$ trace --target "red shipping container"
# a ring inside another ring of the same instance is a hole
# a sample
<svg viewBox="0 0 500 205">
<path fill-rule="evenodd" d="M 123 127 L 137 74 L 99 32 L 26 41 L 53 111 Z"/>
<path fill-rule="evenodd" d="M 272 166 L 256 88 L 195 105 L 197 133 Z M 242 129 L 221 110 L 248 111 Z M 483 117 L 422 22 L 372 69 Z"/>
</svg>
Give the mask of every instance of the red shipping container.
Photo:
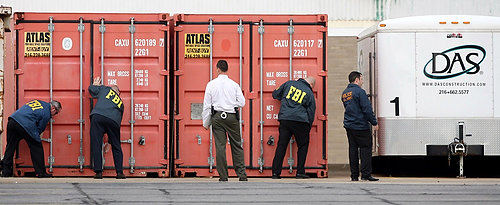
<svg viewBox="0 0 500 205">
<path fill-rule="evenodd" d="M 49 125 L 43 136 L 43 143 L 48 170 L 56 176 L 92 176 L 89 133 L 90 125 L 89 115 L 95 100 L 91 99 L 87 89 L 92 82 L 93 77 L 102 76 L 105 85 L 117 84 L 120 88 L 125 110 L 121 126 L 121 135 L 125 174 L 129 176 L 168 176 L 168 140 L 167 136 L 168 100 L 169 30 L 169 14 L 80 14 L 44 13 L 15 13 L 16 46 L 16 108 L 33 99 L 50 100 L 50 95 L 62 103 L 63 111 L 53 119 L 52 131 Z M 15 160 L 15 173 L 19 176 L 33 174 L 28 146 L 24 142 L 20 144 L 19 153 Z M 105 162 L 104 176 L 114 176 L 113 159 L 109 145 L 103 147 Z"/>
<path fill-rule="evenodd" d="M 176 14 L 174 18 L 175 26 L 174 43 L 175 85 L 175 142 L 175 166 L 176 174 L 182 176 L 218 176 L 215 166 L 215 146 L 210 132 L 202 128 L 201 113 L 205 86 L 212 78 L 216 78 L 215 67 L 217 61 L 223 59 L 228 61 L 229 67 L 228 76 L 241 86 L 247 103 L 242 112 L 242 134 L 247 172 L 248 176 L 271 176 L 271 167 L 278 139 L 278 124 L 277 117 L 280 105 L 279 101 L 272 99 L 272 91 L 288 80 L 314 76 L 317 82 L 314 90 L 317 106 L 316 119 L 313 124 L 306 164 L 306 173 L 319 177 L 327 177 L 327 114 L 326 109 L 327 56 L 326 49 L 327 15 L 196 15 Z M 296 143 L 292 143 L 292 151 L 285 157 L 282 176 L 296 176 Z M 229 145 L 226 149 L 228 164 L 232 169 L 232 162 Z M 234 170 L 229 169 L 230 176 L 235 176 Z"/>
</svg>

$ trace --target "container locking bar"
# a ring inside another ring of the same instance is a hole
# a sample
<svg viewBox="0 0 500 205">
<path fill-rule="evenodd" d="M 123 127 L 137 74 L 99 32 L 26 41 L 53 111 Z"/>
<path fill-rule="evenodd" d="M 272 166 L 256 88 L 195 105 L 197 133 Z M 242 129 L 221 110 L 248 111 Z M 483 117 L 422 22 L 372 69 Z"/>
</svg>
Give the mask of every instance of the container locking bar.
<svg viewBox="0 0 500 205">
<path fill-rule="evenodd" d="M 210 60 L 209 64 L 210 74 L 209 78 L 211 82 L 212 79 L 213 73 L 213 35 L 214 31 L 213 20 L 210 18 L 209 22 L 208 31 L 210 35 Z M 212 173 L 213 171 L 214 160 L 213 155 L 213 136 L 212 125 L 210 125 L 210 140 L 209 153 L 210 155 L 208 159 L 209 167 L 209 172 Z"/>
<path fill-rule="evenodd" d="M 262 173 L 263 171 L 264 160 L 263 155 L 264 155 L 263 140 L 263 123 L 264 125 L 263 116 L 263 40 L 264 28 L 263 21 L 261 18 L 260 22 L 260 26 L 259 24 L 258 30 L 260 37 L 260 57 L 260 87 L 260 119 L 259 123 L 260 129 L 260 156 L 258 160 L 259 168 L 259 172 Z"/>
<path fill-rule="evenodd" d="M 131 57 L 130 78 L 131 99 L 130 110 L 131 110 L 130 115 L 130 122 L 129 120 L 131 130 L 130 135 L 131 147 L 131 151 L 129 161 L 130 169 L 130 173 L 134 173 L 134 169 L 135 161 L 133 149 L 134 147 L 134 122 L 135 124 L 134 114 L 133 109 L 134 111 L 134 34 L 136 29 L 134 23 L 134 17 L 131 17 L 130 22 L 131 23 L 129 27 L 130 37 Z"/>
<path fill-rule="evenodd" d="M 53 101 L 53 33 L 55 29 L 55 27 L 53 23 L 53 17 L 51 16 L 50 15 L 49 20 L 48 30 L 50 33 L 50 56 L 49 60 L 50 74 L 50 101 Z M 53 166 L 55 159 L 53 155 L 53 123 L 54 121 L 51 117 L 50 122 L 50 129 L 50 154 L 48 158 L 49 166 L 49 172 L 53 172 Z"/>
<path fill-rule="evenodd" d="M 101 34 L 101 79 L 104 84 L 104 34 L 106 30 L 106 26 L 104 24 L 104 18 L 101 18 L 101 23 L 99 27 L 99 31 Z"/>
<path fill-rule="evenodd" d="M 79 118 L 78 120 L 79 124 L 79 128 L 80 146 L 79 148 L 80 154 L 78 158 L 79 168 L 80 168 L 80 172 L 83 172 L 84 159 L 83 150 L 83 125 L 84 121 L 83 116 L 83 83 L 82 85 L 83 79 L 83 33 L 85 29 L 85 27 L 83 23 L 83 19 L 84 18 L 80 17 L 80 23 L 78 24 L 79 38 L 80 42 L 79 43 L 80 62 L 79 85 Z"/>
<path fill-rule="evenodd" d="M 242 19 L 240 17 L 239 22 L 239 24 L 237 28 L 239 35 L 239 81 L 240 89 L 242 89 L 242 46 L 242 36 L 244 31 L 244 27 L 242 23 Z M 241 147 L 243 147 L 244 140 L 242 130 L 243 119 L 242 116 L 243 108 L 242 106 L 239 110 L 238 114 L 239 116 L 239 129 L 241 140 Z"/>
<path fill-rule="evenodd" d="M 294 20 L 290 19 L 290 24 L 288 27 L 289 39 L 290 39 L 288 44 L 289 46 L 289 80 L 293 80 L 292 76 L 293 74 L 292 64 L 293 52 L 292 54 L 293 46 L 293 38 L 294 30 L 293 21 Z M 291 138 L 289 145 L 290 154 L 288 159 L 289 171 L 291 174 L 293 171 L 293 166 L 294 162 L 293 155 L 293 149 L 292 142 L 293 144 L 293 139 Z"/>
</svg>

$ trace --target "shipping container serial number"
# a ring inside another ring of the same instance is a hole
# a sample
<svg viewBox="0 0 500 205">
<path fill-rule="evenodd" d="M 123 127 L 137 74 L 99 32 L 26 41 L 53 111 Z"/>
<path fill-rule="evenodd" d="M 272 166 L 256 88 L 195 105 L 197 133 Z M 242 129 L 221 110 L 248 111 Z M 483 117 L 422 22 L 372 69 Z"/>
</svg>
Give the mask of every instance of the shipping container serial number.
<svg viewBox="0 0 500 205">
<path fill-rule="evenodd" d="M 440 90 L 439 89 L 438 94 L 443 95 L 447 94 L 454 95 L 465 95 L 469 94 L 469 90 Z"/>
<path fill-rule="evenodd" d="M 135 56 L 149 56 L 149 49 L 135 49 Z"/>
</svg>

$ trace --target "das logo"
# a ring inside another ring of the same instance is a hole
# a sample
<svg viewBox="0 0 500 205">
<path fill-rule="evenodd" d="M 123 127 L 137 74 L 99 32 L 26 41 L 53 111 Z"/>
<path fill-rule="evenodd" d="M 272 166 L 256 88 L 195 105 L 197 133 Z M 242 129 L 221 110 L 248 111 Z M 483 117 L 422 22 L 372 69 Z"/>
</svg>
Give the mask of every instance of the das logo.
<svg viewBox="0 0 500 205">
<path fill-rule="evenodd" d="M 486 52 L 484 48 L 480 46 L 476 45 L 465 45 L 451 48 L 440 53 L 432 53 L 432 58 L 425 64 L 424 69 L 424 75 L 429 78 L 434 79 L 446 79 L 456 77 L 465 74 L 471 75 L 479 73 L 480 69 L 480 65 L 486 57 Z"/>
</svg>

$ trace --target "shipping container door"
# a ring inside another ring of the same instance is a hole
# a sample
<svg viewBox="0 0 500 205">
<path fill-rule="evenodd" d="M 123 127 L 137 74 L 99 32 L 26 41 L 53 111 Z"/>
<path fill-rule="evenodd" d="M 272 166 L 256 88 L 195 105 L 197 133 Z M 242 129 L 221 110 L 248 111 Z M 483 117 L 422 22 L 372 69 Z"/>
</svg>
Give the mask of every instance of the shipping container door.
<svg viewBox="0 0 500 205">
<path fill-rule="evenodd" d="M 240 71 L 240 35 L 238 31 L 238 18 L 235 17 L 233 22 L 227 22 L 213 21 L 213 33 L 210 37 L 209 28 L 209 21 L 192 23 L 186 22 L 178 22 L 175 33 L 176 81 L 176 92 L 175 96 L 177 113 L 175 118 L 176 130 L 176 150 L 175 154 L 177 174 L 181 176 L 218 176 L 215 166 L 215 140 L 209 130 L 202 128 L 202 111 L 205 89 L 208 82 L 212 79 L 217 78 L 216 65 L 219 60 L 226 60 L 229 66 L 228 77 L 240 85 L 240 76 L 241 74 L 243 92 L 247 102 L 249 94 L 248 88 L 249 62 L 249 24 L 243 25 L 241 59 L 242 74 Z M 242 128 L 243 148 L 245 152 L 245 165 L 249 165 L 249 131 L 248 120 L 249 112 L 247 104 L 242 110 L 243 120 Z M 232 165 L 230 145 L 226 145 L 226 153 L 230 176 L 235 175 Z M 212 75 L 210 75 L 210 55 L 212 55 Z M 210 53 L 210 43 L 213 43 L 213 51 Z"/>
<path fill-rule="evenodd" d="M 120 96 L 125 107 L 121 127 L 121 137 L 125 175 L 142 176 L 148 175 L 164 177 L 168 175 L 168 143 L 166 130 L 167 110 L 167 64 L 168 28 L 165 22 L 158 20 L 156 15 L 137 15 L 111 15 L 104 18 L 98 23 L 94 24 L 94 58 L 93 77 L 102 76 L 104 85 L 117 85 L 121 91 Z M 105 137 L 103 148 L 105 175 L 114 175 L 114 164 L 112 150 Z M 105 46 L 101 50 L 101 45 Z"/>
<path fill-rule="evenodd" d="M 258 94 L 258 98 L 252 101 L 252 131 L 253 135 L 252 154 L 252 166 L 264 172 L 260 175 L 270 176 L 272 164 L 279 138 L 278 125 L 278 115 L 280 108 L 280 101 L 272 99 L 272 92 L 282 84 L 291 79 L 295 80 L 311 76 L 316 79 L 316 85 L 313 89 L 316 102 L 316 117 L 310 132 L 310 140 L 306 163 L 306 172 L 319 177 L 327 177 L 326 158 L 326 62 L 325 56 L 326 36 L 326 26 L 313 22 L 301 22 L 300 18 L 293 21 L 297 23 L 291 29 L 288 22 L 268 22 L 264 21 L 262 26 L 258 25 L 253 27 L 253 63 L 255 67 L 252 74 L 253 90 Z M 292 176 L 296 175 L 297 155 L 297 144 L 292 137 L 292 146 L 288 148 L 283 164 L 282 176 Z M 291 58 L 292 72 L 290 72 L 290 54 Z M 292 33 L 292 39 L 290 42 L 290 33 Z M 262 122 L 263 132 L 260 124 Z M 258 92 L 262 91 L 262 95 Z"/>
<path fill-rule="evenodd" d="M 60 114 L 53 118 L 52 133 L 49 125 L 43 135 L 44 158 L 49 171 L 56 175 L 63 176 L 72 174 L 81 175 L 84 167 L 88 167 L 90 154 L 88 145 L 90 141 L 88 137 L 89 122 L 88 117 L 90 110 L 88 106 L 89 100 L 84 97 L 80 100 L 80 81 L 82 81 L 82 96 L 86 96 L 90 79 L 88 74 L 90 67 L 90 24 L 86 22 L 79 25 L 79 19 L 77 15 L 71 19 L 55 16 L 51 25 L 49 21 L 49 15 L 35 16 L 30 19 L 18 18 L 25 16 L 18 15 L 17 24 L 17 49 L 18 68 L 16 72 L 17 83 L 16 96 L 16 107 L 18 108 L 30 101 L 36 99 L 50 102 L 50 86 L 51 82 L 53 99 L 61 102 L 63 108 Z M 33 174 L 32 166 L 29 149 L 24 141 L 19 144 L 19 155 L 15 161 L 18 175 Z M 82 132 L 80 132 L 80 118 L 84 121 L 82 125 Z M 52 78 L 49 72 L 52 66 Z M 82 113 L 80 113 L 80 105 L 82 105 Z M 48 31 L 53 27 L 53 33 Z M 53 138 L 50 143 L 51 133 Z M 82 65 L 82 73 L 79 72 Z M 52 61 L 50 56 L 52 52 Z"/>
</svg>

